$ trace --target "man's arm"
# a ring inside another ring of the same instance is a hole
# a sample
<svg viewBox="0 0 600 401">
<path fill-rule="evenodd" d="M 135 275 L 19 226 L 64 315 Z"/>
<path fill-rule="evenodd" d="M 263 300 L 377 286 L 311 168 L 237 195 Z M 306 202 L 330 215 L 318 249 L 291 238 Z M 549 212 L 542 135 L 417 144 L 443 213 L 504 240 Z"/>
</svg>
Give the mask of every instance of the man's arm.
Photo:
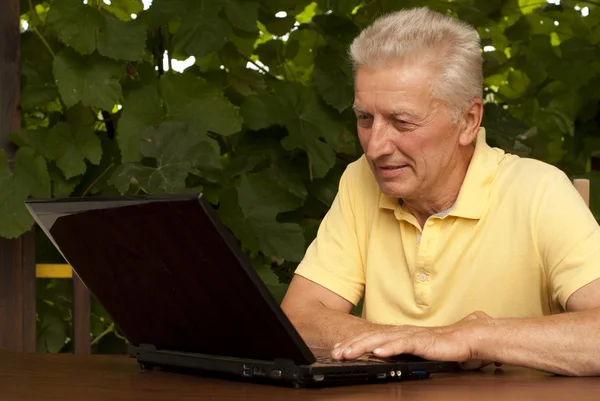
<svg viewBox="0 0 600 401">
<path fill-rule="evenodd" d="M 309 347 L 332 349 L 334 344 L 368 331 L 380 329 L 387 327 L 375 324 L 349 314 L 353 306 L 352 303 L 324 287 L 299 275 L 294 275 L 281 306 L 284 311 Z"/>
<path fill-rule="evenodd" d="M 575 292 L 569 299 L 567 305 L 568 313 L 539 318 L 521 319 L 495 319 L 489 321 L 489 326 L 484 329 L 475 347 L 475 357 L 491 358 L 510 364 L 526 366 L 560 374 L 579 376 L 600 376 L 600 279 L 594 281 Z"/>
<path fill-rule="evenodd" d="M 337 359 L 353 359 L 367 352 L 374 352 L 377 356 L 385 357 L 405 353 L 411 353 L 428 359 L 464 362 L 471 360 L 485 360 L 533 368 L 553 373 L 574 376 L 600 376 L 600 278 L 576 291 L 569 299 L 567 306 L 569 312 L 557 315 L 533 318 L 497 319 L 465 319 L 451 326 L 432 328 L 401 326 L 372 332 L 343 342 L 332 354 Z"/>
</svg>

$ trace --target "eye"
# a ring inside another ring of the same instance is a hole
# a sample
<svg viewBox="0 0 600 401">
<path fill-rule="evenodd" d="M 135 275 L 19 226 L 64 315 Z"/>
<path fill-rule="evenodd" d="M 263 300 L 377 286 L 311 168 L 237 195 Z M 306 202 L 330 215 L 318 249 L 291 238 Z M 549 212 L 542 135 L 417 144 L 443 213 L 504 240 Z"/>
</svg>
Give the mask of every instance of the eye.
<svg viewBox="0 0 600 401">
<path fill-rule="evenodd" d="M 357 118 L 360 120 L 366 120 L 372 118 L 368 115 L 366 115 L 360 114 L 362 115 L 358 115 Z"/>
<path fill-rule="evenodd" d="M 399 119 L 394 119 L 393 121 L 394 125 L 401 127 L 403 129 L 408 129 L 413 128 L 416 126 L 414 124 L 405 120 Z"/>
</svg>

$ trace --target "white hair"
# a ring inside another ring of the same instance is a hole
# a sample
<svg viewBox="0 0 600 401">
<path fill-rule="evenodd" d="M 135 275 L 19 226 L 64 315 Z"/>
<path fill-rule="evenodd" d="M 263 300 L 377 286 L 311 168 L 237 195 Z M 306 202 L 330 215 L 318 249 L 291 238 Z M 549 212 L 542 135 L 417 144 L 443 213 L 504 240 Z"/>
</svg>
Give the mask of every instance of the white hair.
<svg viewBox="0 0 600 401">
<path fill-rule="evenodd" d="M 396 61 L 425 62 L 439 74 L 432 84 L 432 94 L 434 98 L 444 102 L 449 107 L 452 119 L 455 123 L 460 115 L 468 109 L 474 99 L 481 98 L 483 81 L 481 48 L 479 35 L 473 27 L 456 19 L 423 7 L 401 10 L 381 17 L 361 32 L 351 45 L 349 51 L 355 71 L 362 66 L 374 67 Z"/>
</svg>

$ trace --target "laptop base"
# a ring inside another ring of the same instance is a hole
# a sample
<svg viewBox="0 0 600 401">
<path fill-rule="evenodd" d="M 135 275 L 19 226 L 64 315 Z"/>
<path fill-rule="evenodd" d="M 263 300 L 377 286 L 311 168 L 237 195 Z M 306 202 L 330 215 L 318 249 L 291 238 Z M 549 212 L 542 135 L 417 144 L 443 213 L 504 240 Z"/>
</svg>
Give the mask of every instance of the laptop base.
<svg viewBox="0 0 600 401">
<path fill-rule="evenodd" d="M 317 363 L 310 365 L 296 365 L 291 360 L 279 359 L 272 361 L 233 358 L 177 351 L 159 350 L 149 344 L 139 346 L 130 346 L 129 356 L 136 359 L 142 370 L 152 370 L 157 367 L 162 370 L 193 374 L 223 379 L 299 388 L 307 388 L 378 383 L 428 379 L 431 373 L 454 370 L 457 364 L 451 363 L 424 361 L 404 362 L 391 362 L 371 364 L 341 362 L 332 364 Z"/>
</svg>

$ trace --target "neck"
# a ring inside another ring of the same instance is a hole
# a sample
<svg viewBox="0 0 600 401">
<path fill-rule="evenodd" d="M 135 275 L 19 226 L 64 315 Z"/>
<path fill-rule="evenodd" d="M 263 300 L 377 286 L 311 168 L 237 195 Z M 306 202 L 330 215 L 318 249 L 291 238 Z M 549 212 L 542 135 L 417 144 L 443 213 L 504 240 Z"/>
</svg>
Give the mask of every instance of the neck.
<svg viewBox="0 0 600 401">
<path fill-rule="evenodd" d="M 427 190 L 423 196 L 413 199 L 403 199 L 403 204 L 417 219 L 421 227 L 423 227 L 427 219 L 431 216 L 449 209 L 453 206 L 457 199 L 474 152 L 474 147 L 468 147 L 463 149 L 459 156 L 454 162 L 449 164 L 445 170 L 448 173 L 439 177 Z"/>
</svg>

